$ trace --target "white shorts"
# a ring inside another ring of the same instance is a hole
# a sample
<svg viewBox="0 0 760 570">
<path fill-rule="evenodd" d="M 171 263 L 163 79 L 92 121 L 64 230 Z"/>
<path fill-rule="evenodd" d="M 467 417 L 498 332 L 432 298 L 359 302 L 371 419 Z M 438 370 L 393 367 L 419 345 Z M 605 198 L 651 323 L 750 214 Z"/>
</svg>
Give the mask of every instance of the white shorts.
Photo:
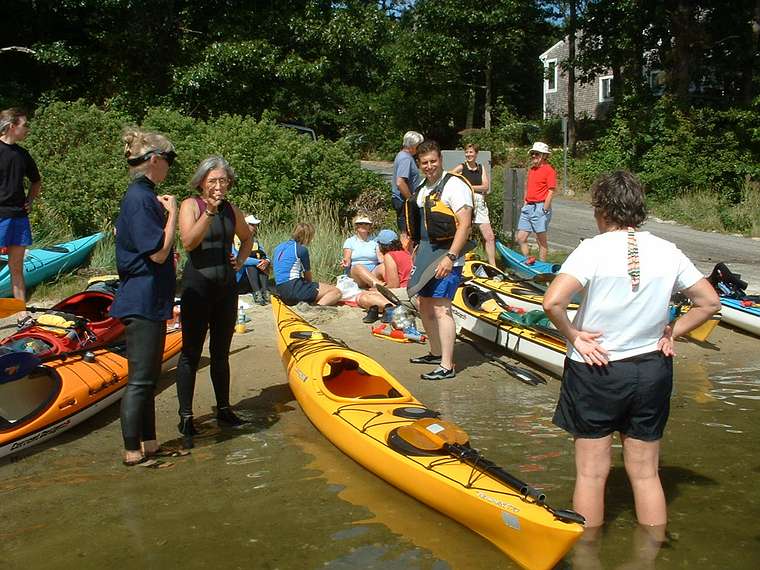
<svg viewBox="0 0 760 570">
<path fill-rule="evenodd" d="M 479 193 L 474 193 L 474 203 L 473 224 L 479 224 L 490 223 L 489 211 L 485 201 L 485 197 Z"/>
</svg>

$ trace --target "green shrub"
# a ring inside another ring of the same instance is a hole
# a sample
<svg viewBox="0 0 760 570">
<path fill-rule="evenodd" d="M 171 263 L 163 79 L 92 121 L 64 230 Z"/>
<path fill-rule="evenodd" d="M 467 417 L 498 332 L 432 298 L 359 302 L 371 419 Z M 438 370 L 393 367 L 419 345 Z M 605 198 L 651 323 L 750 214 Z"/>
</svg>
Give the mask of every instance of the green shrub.
<svg viewBox="0 0 760 570">
<path fill-rule="evenodd" d="M 380 176 L 361 169 L 356 156 L 345 141 L 331 142 L 321 139 L 315 142 L 266 119 L 225 115 L 205 121 L 190 118 L 176 111 L 154 107 L 143 119 L 143 128 L 163 132 L 177 146 L 178 158 L 159 191 L 173 194 L 181 199 L 193 193 L 186 185 L 201 159 L 212 154 L 222 154 L 236 170 L 239 180 L 230 193 L 230 200 L 247 212 L 277 211 L 282 221 L 290 223 L 294 218 L 291 207 L 296 198 L 311 199 L 338 205 L 338 215 L 347 215 L 347 205 L 366 188 L 386 188 Z M 43 193 L 32 219 L 36 233 L 61 237 L 84 235 L 99 230 L 109 231 L 116 216 L 128 179 L 121 138 L 122 127 L 133 122 L 131 117 L 117 110 L 103 110 L 78 101 L 71 103 L 54 102 L 38 110 L 34 119 L 34 128 L 26 146 L 35 158 L 43 176 Z"/>
</svg>

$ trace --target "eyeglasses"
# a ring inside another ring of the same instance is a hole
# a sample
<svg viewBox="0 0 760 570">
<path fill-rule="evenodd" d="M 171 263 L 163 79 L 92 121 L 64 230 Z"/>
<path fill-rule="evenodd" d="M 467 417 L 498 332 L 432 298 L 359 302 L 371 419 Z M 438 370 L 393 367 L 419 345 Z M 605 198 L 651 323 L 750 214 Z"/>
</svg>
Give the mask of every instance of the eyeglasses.
<svg viewBox="0 0 760 570">
<path fill-rule="evenodd" d="M 206 179 L 206 184 L 213 187 L 219 185 L 217 186 L 225 187 L 229 185 L 229 179 L 225 177 L 221 177 L 223 178 Z"/>
<path fill-rule="evenodd" d="M 536 152 L 531 152 L 528 154 L 532 157 L 535 157 L 540 156 L 540 153 Z"/>
</svg>

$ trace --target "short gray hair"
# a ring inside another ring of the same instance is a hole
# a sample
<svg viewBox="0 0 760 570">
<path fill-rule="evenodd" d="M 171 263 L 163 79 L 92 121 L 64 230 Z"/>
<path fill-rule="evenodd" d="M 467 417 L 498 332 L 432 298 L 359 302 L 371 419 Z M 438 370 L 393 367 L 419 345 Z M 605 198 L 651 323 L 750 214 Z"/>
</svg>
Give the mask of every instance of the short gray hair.
<svg viewBox="0 0 760 570">
<path fill-rule="evenodd" d="M 216 169 L 223 168 L 229 181 L 228 189 L 232 188 L 236 181 L 236 175 L 234 170 L 224 158 L 218 155 L 212 155 L 201 161 L 189 183 L 190 188 L 200 189 L 203 182 L 209 172 Z"/>
<path fill-rule="evenodd" d="M 423 135 L 415 131 L 409 131 L 404 134 L 402 146 L 405 148 L 415 147 L 422 143 L 424 139 Z"/>
</svg>

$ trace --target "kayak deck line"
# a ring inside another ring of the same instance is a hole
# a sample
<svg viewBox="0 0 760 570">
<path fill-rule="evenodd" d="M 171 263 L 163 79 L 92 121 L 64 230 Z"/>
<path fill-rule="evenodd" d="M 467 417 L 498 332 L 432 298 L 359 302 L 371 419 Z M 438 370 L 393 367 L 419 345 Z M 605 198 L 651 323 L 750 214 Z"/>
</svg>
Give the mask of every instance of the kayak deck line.
<svg viewBox="0 0 760 570">
<path fill-rule="evenodd" d="M 457 484 L 469 489 L 492 492 L 518 498 L 527 502 L 531 502 L 528 496 L 522 494 L 516 489 L 509 491 L 497 490 L 486 488 L 479 488 L 474 485 L 480 479 L 491 479 L 488 475 L 475 467 L 471 467 L 471 473 L 466 483 L 456 479 L 448 475 L 443 471 L 436 471 L 436 468 L 450 465 L 459 464 L 459 460 L 448 454 L 434 454 L 437 458 L 427 463 L 415 460 L 414 456 L 407 455 L 397 451 L 405 458 L 418 464 L 425 469 L 436 472 L 443 477 Z M 366 433 L 369 428 L 391 425 L 408 425 L 410 421 L 401 419 L 394 421 L 389 421 L 371 425 L 368 425 L 372 420 L 385 414 L 378 414 L 372 410 L 365 410 L 355 409 L 349 411 L 363 411 L 374 416 L 365 423 L 363 428 L 359 428 L 347 420 L 346 421 L 350 426 L 367 435 L 379 443 L 386 444 L 385 441 L 377 438 L 371 434 Z M 341 409 L 334 414 L 345 420 L 341 414 Z M 398 404 L 389 402 L 390 406 Z M 473 452 L 480 453 L 471 448 Z"/>
</svg>

